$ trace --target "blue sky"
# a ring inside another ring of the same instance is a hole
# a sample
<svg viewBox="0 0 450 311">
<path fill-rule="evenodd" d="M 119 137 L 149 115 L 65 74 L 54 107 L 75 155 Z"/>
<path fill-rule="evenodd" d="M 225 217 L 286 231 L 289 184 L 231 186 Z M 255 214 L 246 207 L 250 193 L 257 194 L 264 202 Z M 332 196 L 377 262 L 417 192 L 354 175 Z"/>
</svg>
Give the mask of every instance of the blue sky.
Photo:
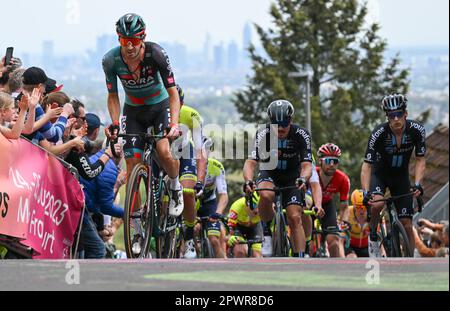
<svg viewBox="0 0 450 311">
<path fill-rule="evenodd" d="M 273 0 L 122 0 L 41 0 L 37 2 L 26 0 L 16 0 L 10 4 L 14 9 L 9 10 L 10 14 L 3 13 L 0 22 L 0 50 L 4 49 L 8 46 L 13 46 L 18 50 L 34 53 L 41 52 L 43 40 L 54 40 L 56 53 L 79 52 L 95 47 L 95 37 L 105 33 L 114 33 L 114 23 L 122 15 L 128 12 L 135 12 L 143 16 L 148 26 L 148 40 L 156 41 L 177 42 L 184 44 L 191 50 L 201 50 L 207 31 L 211 35 L 213 43 L 235 41 L 241 46 L 242 28 L 247 21 L 253 21 L 266 28 L 270 26 L 271 19 L 268 13 L 269 7 Z M 390 46 L 449 46 L 449 0 L 369 0 L 370 18 L 379 21 L 382 27 L 380 34 L 388 40 Z"/>
</svg>

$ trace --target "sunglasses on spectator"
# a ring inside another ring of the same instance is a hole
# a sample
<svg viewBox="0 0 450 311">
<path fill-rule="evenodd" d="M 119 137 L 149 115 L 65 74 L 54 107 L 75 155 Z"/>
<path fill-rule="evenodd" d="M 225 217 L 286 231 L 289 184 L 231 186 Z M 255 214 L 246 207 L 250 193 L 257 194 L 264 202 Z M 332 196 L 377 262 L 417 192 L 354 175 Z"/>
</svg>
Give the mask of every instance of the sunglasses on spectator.
<svg viewBox="0 0 450 311">
<path fill-rule="evenodd" d="M 388 118 L 392 120 L 396 118 L 400 119 L 401 118 L 404 116 L 405 112 L 402 110 L 400 111 L 388 112 L 387 114 Z"/>
<path fill-rule="evenodd" d="M 325 162 L 326 165 L 330 165 L 332 164 L 336 165 L 339 164 L 340 161 L 339 158 L 330 157 L 326 157 L 321 159 Z"/>
<path fill-rule="evenodd" d="M 127 46 L 130 41 L 133 46 L 141 45 L 142 39 L 141 37 L 119 37 L 119 41 L 121 46 Z"/>
</svg>

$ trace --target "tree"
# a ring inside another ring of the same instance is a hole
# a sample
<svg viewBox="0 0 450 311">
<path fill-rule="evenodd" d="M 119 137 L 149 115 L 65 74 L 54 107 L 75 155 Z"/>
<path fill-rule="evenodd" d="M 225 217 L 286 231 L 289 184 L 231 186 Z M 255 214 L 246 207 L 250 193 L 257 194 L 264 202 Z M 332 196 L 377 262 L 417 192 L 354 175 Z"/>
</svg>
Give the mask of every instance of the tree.
<svg viewBox="0 0 450 311">
<path fill-rule="evenodd" d="M 304 100 L 299 92 L 301 80 L 289 78 L 289 73 L 307 69 L 312 73 L 311 86 L 311 115 L 313 145 L 314 149 L 326 142 L 333 142 L 339 145 L 343 152 L 343 170 L 349 173 L 353 184 L 359 186 L 359 173 L 365 147 L 371 131 L 376 124 L 386 119 L 380 108 L 380 101 L 383 95 L 393 92 L 407 93 L 409 86 L 409 69 L 401 69 L 399 54 L 385 64 L 383 54 L 388 43 L 377 34 L 381 26 L 377 24 L 366 25 L 365 18 L 367 11 L 366 3 L 361 4 L 356 0 L 277 0 L 270 9 L 274 27 L 266 30 L 255 24 L 266 56 L 259 55 L 253 45 L 249 49 L 253 73 L 246 88 L 236 93 L 232 100 L 244 121 L 266 123 L 266 108 L 271 101 L 282 98 L 292 102 L 296 110 L 293 123 L 304 124 Z"/>
</svg>

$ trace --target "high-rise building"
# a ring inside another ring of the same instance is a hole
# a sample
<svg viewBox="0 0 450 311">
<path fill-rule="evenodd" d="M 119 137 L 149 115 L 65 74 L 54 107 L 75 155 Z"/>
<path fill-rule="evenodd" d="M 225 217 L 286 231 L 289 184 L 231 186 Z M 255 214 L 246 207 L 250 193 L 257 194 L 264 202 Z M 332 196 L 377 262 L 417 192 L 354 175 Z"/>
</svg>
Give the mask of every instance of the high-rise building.
<svg viewBox="0 0 450 311">
<path fill-rule="evenodd" d="M 219 71 L 223 70 L 224 66 L 224 51 L 223 42 L 222 42 L 218 45 L 214 46 L 214 69 L 215 71 Z"/>
<path fill-rule="evenodd" d="M 245 53 L 252 42 L 252 30 L 251 26 L 249 22 L 247 22 L 244 27 L 243 32 L 243 45 L 242 47 Z"/>
<path fill-rule="evenodd" d="M 210 63 L 211 61 L 211 35 L 208 33 L 207 32 L 205 39 L 205 41 L 203 47 L 203 56 L 205 63 Z"/>
<path fill-rule="evenodd" d="M 230 71 L 234 71 L 238 68 L 239 64 L 239 52 L 237 44 L 236 45 L 235 41 L 231 41 L 228 45 L 227 56 L 227 69 Z"/>
<path fill-rule="evenodd" d="M 54 41 L 49 40 L 45 40 L 42 44 L 42 62 L 43 66 L 47 68 L 52 66 L 53 63 L 54 65 Z"/>
</svg>

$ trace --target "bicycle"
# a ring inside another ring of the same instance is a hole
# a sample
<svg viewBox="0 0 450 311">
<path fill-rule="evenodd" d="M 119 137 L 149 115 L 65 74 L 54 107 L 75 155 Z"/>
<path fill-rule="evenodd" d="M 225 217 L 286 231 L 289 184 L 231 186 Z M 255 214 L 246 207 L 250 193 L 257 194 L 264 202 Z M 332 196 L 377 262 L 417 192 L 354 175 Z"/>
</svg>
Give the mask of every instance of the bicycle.
<svg viewBox="0 0 450 311">
<path fill-rule="evenodd" d="M 167 259 L 174 258 L 180 258 L 180 249 L 182 237 L 182 215 L 175 217 L 168 214 L 168 206 L 170 199 L 166 186 L 162 188 L 162 192 L 160 196 L 163 199 L 158 200 L 158 209 L 160 213 L 157 217 L 158 222 L 156 242 L 156 254 L 157 258 L 163 258 Z M 168 185 L 167 176 L 165 176 L 163 185 Z"/>
<path fill-rule="evenodd" d="M 387 257 L 413 257 L 413 253 L 407 233 L 398 217 L 394 202 L 395 201 L 401 198 L 412 196 L 415 193 L 411 192 L 406 194 L 380 199 L 372 202 L 372 203 L 385 202 L 385 208 L 388 218 L 386 224 L 386 228 L 380 223 L 382 244 L 386 251 Z M 417 200 L 419 212 L 422 210 L 423 205 L 423 201 L 422 197 L 418 197 Z M 370 204 L 367 209 L 368 213 L 368 220 L 370 220 L 371 211 Z M 380 222 L 382 218 L 380 216 Z"/>
<path fill-rule="evenodd" d="M 312 210 L 304 210 L 303 213 L 304 215 L 313 216 L 315 217 L 313 224 L 312 237 L 311 241 L 309 245 L 309 253 L 311 257 L 324 258 L 328 258 L 327 252 L 327 248 L 325 242 L 325 233 L 323 229 L 322 230 L 322 226 L 319 216 L 317 218 L 318 208 L 314 206 Z M 339 228 L 338 233 L 345 233 L 345 237 L 346 241 L 345 245 L 345 249 L 348 249 L 350 245 L 350 225 L 348 222 L 344 221 L 347 227 L 346 229 Z M 342 239 L 341 235 L 338 236 Z"/>
<path fill-rule="evenodd" d="M 160 223 L 160 213 L 162 209 L 162 198 L 165 194 L 169 193 L 164 178 L 165 173 L 160 166 L 156 152 L 156 139 L 165 137 L 162 135 L 156 135 L 145 133 L 139 133 L 137 134 L 117 134 L 118 137 L 134 138 L 138 137 L 145 142 L 144 155 L 143 161 L 134 167 L 127 182 L 127 187 L 125 200 L 124 223 L 124 233 L 125 247 L 127 258 L 149 258 L 150 250 L 150 244 L 152 235 L 159 236 L 165 234 L 165 230 L 155 230 L 165 228 L 164 223 Z M 154 173 L 153 164 L 159 169 L 159 174 Z M 112 146 L 117 142 L 111 142 Z M 168 219 L 166 216 L 161 219 Z"/>
<path fill-rule="evenodd" d="M 282 192 L 289 190 L 298 189 L 298 186 L 290 186 L 286 187 L 264 188 L 258 188 L 253 191 L 272 191 L 276 193 L 275 204 L 274 230 L 272 230 L 273 252 L 274 257 L 289 257 L 291 251 L 292 245 L 290 237 L 288 235 L 287 226 L 288 226 L 286 217 L 283 212 L 284 208 L 282 206 Z"/>
<path fill-rule="evenodd" d="M 244 237 L 244 239 L 237 241 L 236 244 L 246 244 L 247 246 L 247 258 L 253 258 L 253 254 L 252 245 L 255 244 L 262 243 L 263 241 L 261 238 L 257 239 L 245 239 Z M 229 258 L 234 258 L 233 249 L 234 248 L 230 248 L 229 253 Z"/>
<path fill-rule="evenodd" d="M 198 217 L 198 221 L 199 221 L 201 227 L 199 232 L 199 236 L 197 236 L 195 240 L 196 244 L 196 245 L 200 244 L 200 247 L 199 258 L 215 258 L 215 254 L 211 243 L 208 237 L 208 225 L 210 217 L 208 216 L 204 216 L 206 217 Z"/>
</svg>

